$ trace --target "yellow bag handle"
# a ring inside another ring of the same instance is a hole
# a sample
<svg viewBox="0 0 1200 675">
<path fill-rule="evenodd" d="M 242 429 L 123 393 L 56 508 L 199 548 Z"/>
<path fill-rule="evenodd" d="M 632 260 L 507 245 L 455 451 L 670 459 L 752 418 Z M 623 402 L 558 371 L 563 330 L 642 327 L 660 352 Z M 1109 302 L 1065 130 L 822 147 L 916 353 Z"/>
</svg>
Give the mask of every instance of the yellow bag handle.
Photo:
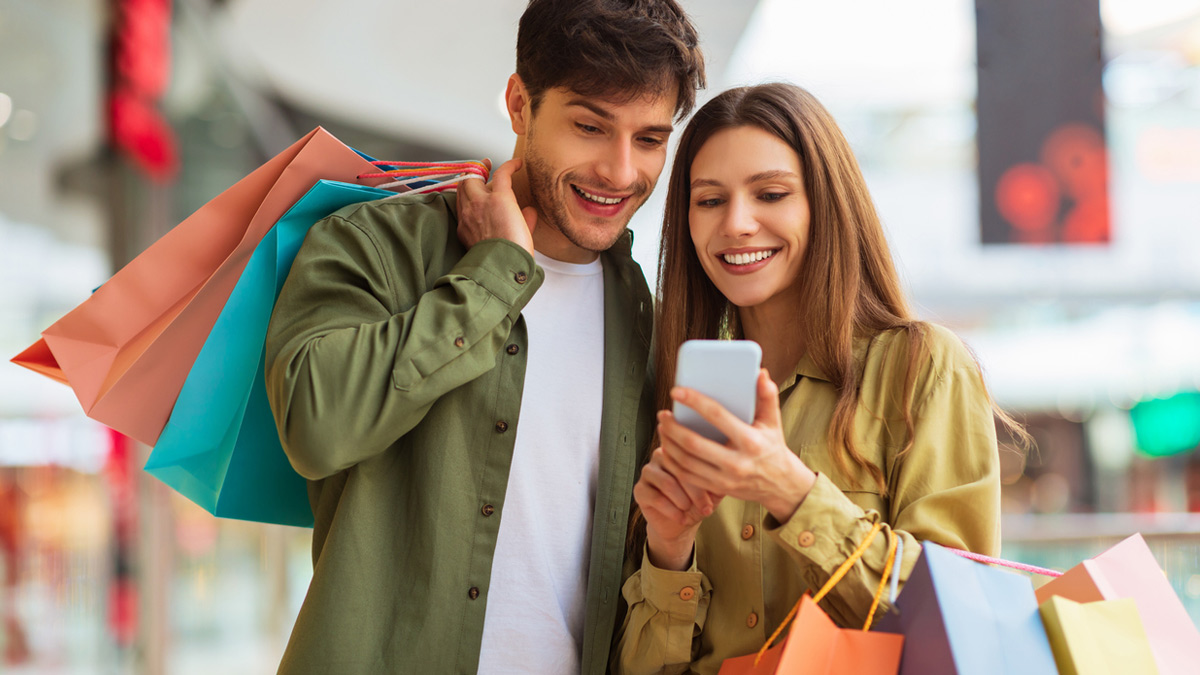
<svg viewBox="0 0 1200 675">
<path fill-rule="evenodd" d="M 864 539 L 831 576 L 813 598 L 814 603 L 819 602 L 848 572 L 863 555 L 883 526 L 882 521 L 873 525 L 870 531 Z M 887 560 L 866 621 L 862 630 L 866 632 L 870 628 L 875 611 L 887 586 L 887 582 L 894 564 L 897 547 L 897 537 L 889 528 L 888 533 L 889 544 Z M 757 653 L 754 663 L 756 667 L 763 655 L 784 629 L 798 613 L 803 596 L 793 607 L 785 618 Z"/>
</svg>

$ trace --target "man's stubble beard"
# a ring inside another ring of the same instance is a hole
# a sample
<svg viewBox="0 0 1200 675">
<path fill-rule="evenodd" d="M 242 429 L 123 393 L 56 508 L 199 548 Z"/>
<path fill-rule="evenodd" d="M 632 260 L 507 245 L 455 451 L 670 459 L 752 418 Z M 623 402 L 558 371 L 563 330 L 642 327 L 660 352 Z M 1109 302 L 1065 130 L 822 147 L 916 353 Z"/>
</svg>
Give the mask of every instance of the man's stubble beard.
<svg viewBox="0 0 1200 675">
<path fill-rule="evenodd" d="M 589 241 L 585 238 L 590 231 L 598 231 L 602 229 L 583 227 L 578 230 L 574 228 L 565 203 L 564 196 L 558 189 L 547 162 L 537 153 L 535 144 L 529 143 L 526 147 L 524 165 L 530 193 L 530 200 L 538 214 L 537 227 L 547 226 L 559 233 L 573 245 L 583 250 L 600 253 L 612 247 L 624 232 L 632 215 L 643 205 L 650 191 L 649 185 L 636 188 L 629 200 L 639 200 L 626 219 L 607 241 Z M 564 176 L 564 187 L 571 191 L 572 173 Z M 578 181 L 585 186 L 588 182 Z"/>
</svg>

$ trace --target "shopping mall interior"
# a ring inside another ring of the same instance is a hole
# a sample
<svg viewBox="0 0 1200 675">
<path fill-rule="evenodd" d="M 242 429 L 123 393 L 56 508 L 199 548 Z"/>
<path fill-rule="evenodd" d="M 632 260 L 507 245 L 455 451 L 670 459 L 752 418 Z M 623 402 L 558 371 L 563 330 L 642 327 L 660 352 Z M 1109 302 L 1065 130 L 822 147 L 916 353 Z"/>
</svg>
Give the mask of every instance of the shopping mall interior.
<svg viewBox="0 0 1200 675">
<path fill-rule="evenodd" d="M 217 195 L 317 126 L 372 158 L 415 161 L 511 157 L 514 140 L 502 102 L 524 0 L 449 0 L 428 3 L 243 0 L 0 0 L 0 355 L 0 673 L 273 673 L 312 576 L 312 529 L 216 517 L 141 469 L 152 449 L 89 418 L 72 388 L 9 362 L 129 261 Z M 1031 431 L 1031 449 L 1001 434 L 1003 557 L 1062 570 L 1136 532 L 1143 535 L 1194 621 L 1200 622 L 1200 216 L 1200 0 L 1102 0 L 1051 4 L 1030 0 L 841 0 L 680 0 L 697 24 L 710 83 L 700 102 L 731 86 L 783 79 L 810 89 L 833 113 L 857 155 L 918 316 L 951 328 L 975 352 L 995 401 Z M 636 258 L 654 288 L 666 171 L 632 225 Z"/>
</svg>

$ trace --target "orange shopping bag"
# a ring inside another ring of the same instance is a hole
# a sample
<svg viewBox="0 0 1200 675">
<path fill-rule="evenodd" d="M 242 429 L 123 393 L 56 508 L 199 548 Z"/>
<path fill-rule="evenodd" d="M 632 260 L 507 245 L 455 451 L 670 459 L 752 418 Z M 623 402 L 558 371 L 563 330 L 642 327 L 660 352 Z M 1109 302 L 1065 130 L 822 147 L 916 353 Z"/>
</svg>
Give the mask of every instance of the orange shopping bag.
<svg viewBox="0 0 1200 675">
<path fill-rule="evenodd" d="M 838 628 L 817 604 L 848 571 L 861 556 L 883 525 L 876 523 L 866 538 L 813 597 L 804 595 L 758 653 L 724 660 L 718 675 L 894 675 L 898 672 L 904 639 L 902 635 L 868 632 L 876 609 L 887 585 L 889 575 L 899 574 L 892 565 L 898 566 L 901 557 L 897 550 L 900 540 L 890 533 L 888 560 L 863 630 Z M 792 621 L 788 635 L 782 644 L 767 648 L 787 625 Z"/>
<path fill-rule="evenodd" d="M 1081 603 L 1130 598 L 1134 600 L 1160 672 L 1165 675 L 1195 673 L 1200 666 L 1200 634 L 1141 535 L 1135 534 L 1095 557 L 1084 561 L 1035 590 L 1039 603 L 1045 603 L 1051 596 L 1059 596 Z"/>
<path fill-rule="evenodd" d="M 321 178 L 354 183 L 360 174 L 379 171 L 369 161 L 319 127 L 200 208 L 125 266 L 85 301 L 43 332 L 41 338 L 12 361 L 71 386 L 88 416 L 146 444 L 154 445 L 165 425 L 189 371 L 256 246 L 275 222 Z"/>
</svg>

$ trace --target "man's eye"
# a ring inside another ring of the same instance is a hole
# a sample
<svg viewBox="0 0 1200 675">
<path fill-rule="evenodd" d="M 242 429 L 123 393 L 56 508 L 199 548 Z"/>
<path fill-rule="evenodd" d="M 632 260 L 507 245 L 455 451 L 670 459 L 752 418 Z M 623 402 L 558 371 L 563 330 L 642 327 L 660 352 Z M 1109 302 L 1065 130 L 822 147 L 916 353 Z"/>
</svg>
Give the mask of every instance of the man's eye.
<svg viewBox="0 0 1200 675">
<path fill-rule="evenodd" d="M 591 134 L 595 133 L 599 133 L 600 129 L 594 126 L 585 124 L 577 124 L 578 128 L 585 133 Z"/>
<path fill-rule="evenodd" d="M 643 137 L 639 140 L 646 146 L 656 148 L 662 146 L 664 143 L 663 139 L 655 137 Z"/>
</svg>

